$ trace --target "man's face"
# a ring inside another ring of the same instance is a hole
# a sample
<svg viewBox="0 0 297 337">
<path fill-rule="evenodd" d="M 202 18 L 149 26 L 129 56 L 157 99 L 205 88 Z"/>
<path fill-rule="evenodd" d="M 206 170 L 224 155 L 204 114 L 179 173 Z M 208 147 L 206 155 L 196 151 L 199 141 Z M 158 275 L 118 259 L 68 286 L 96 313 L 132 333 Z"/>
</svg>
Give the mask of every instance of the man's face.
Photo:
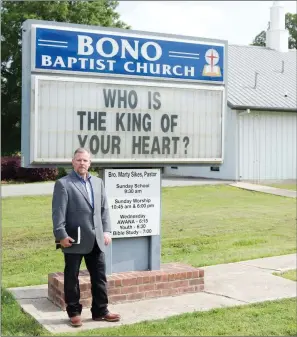
<svg viewBox="0 0 297 337">
<path fill-rule="evenodd" d="M 81 153 L 76 153 L 72 161 L 72 164 L 74 169 L 78 174 L 82 176 L 86 174 L 87 173 L 90 166 L 90 157 L 89 153 L 85 152 Z"/>
</svg>

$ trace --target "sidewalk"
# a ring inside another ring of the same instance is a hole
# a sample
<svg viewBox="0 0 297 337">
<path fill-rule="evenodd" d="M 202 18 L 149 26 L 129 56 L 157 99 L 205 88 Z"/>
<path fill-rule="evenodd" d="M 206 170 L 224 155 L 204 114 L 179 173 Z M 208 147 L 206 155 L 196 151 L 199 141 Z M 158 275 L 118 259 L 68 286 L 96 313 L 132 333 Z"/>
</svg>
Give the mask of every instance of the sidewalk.
<svg viewBox="0 0 297 337">
<path fill-rule="evenodd" d="M 296 282 L 274 275 L 273 272 L 280 272 L 296 268 L 296 254 L 286 255 L 212 266 L 203 267 L 205 274 L 205 292 L 182 295 L 175 297 L 167 297 L 120 304 L 110 305 L 110 310 L 120 313 L 123 321 L 114 323 L 95 322 L 90 319 L 90 309 L 84 309 L 82 314 L 84 326 L 75 329 L 69 325 L 66 313 L 60 309 L 47 299 L 47 285 L 7 289 L 12 292 L 23 309 L 32 316 L 49 331 L 53 333 L 73 332 L 98 328 L 109 327 L 136 323 L 142 321 L 160 319 L 188 312 L 205 311 L 215 308 L 229 307 L 271 300 L 296 297 Z"/>
<path fill-rule="evenodd" d="M 197 178 L 175 177 L 162 177 L 162 187 L 194 186 L 209 185 L 215 185 L 222 184 L 244 189 L 254 191 L 288 197 L 295 198 L 297 197 L 297 192 L 293 190 L 288 190 L 267 186 L 258 185 L 249 183 L 239 182 L 235 182 L 220 180 L 207 179 Z M 48 195 L 52 195 L 54 186 L 54 182 L 46 182 L 42 183 L 19 184 L 11 185 L 1 185 L 1 198 L 23 196 Z"/>
<path fill-rule="evenodd" d="M 41 183 L 37 183 L 2 185 L 1 188 L 1 198 L 11 197 L 24 196 L 47 195 L 52 195 L 54 187 L 54 182 L 45 182 Z M 162 177 L 162 187 L 192 186 L 197 185 L 204 185 L 225 184 L 229 184 L 231 181 L 215 180 L 204 179 L 194 178 L 185 178 L 181 177 L 177 178 Z"/>
<path fill-rule="evenodd" d="M 291 190 L 282 189 L 274 187 L 267 186 L 241 182 L 236 182 L 229 185 L 231 186 L 248 190 L 259 192 L 281 196 L 293 198 L 297 198 L 297 191 Z"/>
</svg>

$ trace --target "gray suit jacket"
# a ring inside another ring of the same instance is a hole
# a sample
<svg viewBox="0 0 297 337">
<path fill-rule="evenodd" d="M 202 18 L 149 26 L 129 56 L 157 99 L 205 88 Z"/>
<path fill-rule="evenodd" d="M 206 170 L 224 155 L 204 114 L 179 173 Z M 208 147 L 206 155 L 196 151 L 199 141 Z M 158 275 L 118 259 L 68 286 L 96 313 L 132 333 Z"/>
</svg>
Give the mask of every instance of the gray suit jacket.
<svg viewBox="0 0 297 337">
<path fill-rule="evenodd" d="M 102 252 L 105 248 L 103 232 L 111 232 L 110 219 L 106 195 L 102 179 L 92 176 L 90 180 L 93 188 L 94 200 L 94 210 L 89 200 L 86 190 L 74 171 L 73 170 L 70 174 L 56 181 L 53 194 L 52 203 L 52 211 L 53 231 L 56 241 L 60 241 L 68 236 L 67 229 L 71 230 L 80 226 L 81 230 L 81 244 L 74 244 L 70 247 L 61 249 L 65 253 L 87 254 L 91 252 L 96 239 L 99 247 Z"/>
</svg>

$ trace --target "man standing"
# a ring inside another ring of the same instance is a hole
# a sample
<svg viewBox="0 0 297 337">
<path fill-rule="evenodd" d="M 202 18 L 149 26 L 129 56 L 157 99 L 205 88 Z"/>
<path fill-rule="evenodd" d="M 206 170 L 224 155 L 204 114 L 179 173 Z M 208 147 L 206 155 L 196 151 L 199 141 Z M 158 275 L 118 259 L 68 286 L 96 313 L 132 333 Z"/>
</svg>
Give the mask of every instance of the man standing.
<svg viewBox="0 0 297 337">
<path fill-rule="evenodd" d="M 81 316 L 82 306 L 79 302 L 80 298 L 80 293 L 78 276 L 81 263 L 83 256 L 90 275 L 91 282 L 92 302 L 91 312 L 93 320 L 98 321 L 103 320 L 113 322 L 120 320 L 120 315 L 109 312 L 107 306 L 108 304 L 106 271 L 104 249 L 111 241 L 110 231 L 111 232 L 109 212 L 103 181 L 99 178 L 90 175 L 88 171 L 91 163 L 90 158 L 90 154 L 86 149 L 80 148 L 74 152 L 74 156 L 72 161 L 73 171 L 66 176 L 56 181 L 52 201 L 52 210 L 53 230 L 56 241 L 60 243 L 64 256 L 65 263 L 64 276 L 64 289 L 66 308 L 72 326 L 82 326 Z M 69 233 L 77 233 L 80 227 L 80 234 L 81 238 L 80 243 L 76 242 Z"/>
</svg>

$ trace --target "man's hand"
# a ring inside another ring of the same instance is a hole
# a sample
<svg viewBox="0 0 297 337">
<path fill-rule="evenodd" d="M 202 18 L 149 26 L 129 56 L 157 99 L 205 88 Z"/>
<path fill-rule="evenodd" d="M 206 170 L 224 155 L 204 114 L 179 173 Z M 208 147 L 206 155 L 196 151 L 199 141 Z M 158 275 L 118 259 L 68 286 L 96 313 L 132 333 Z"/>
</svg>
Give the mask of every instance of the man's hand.
<svg viewBox="0 0 297 337">
<path fill-rule="evenodd" d="M 104 235 L 104 241 L 105 245 L 109 245 L 111 242 L 111 238 L 109 233 L 105 232 Z"/>
<path fill-rule="evenodd" d="M 60 241 L 61 246 L 64 248 L 70 247 L 72 246 L 72 242 L 74 242 L 74 240 L 70 237 L 66 237 L 65 239 L 61 240 Z"/>
</svg>

